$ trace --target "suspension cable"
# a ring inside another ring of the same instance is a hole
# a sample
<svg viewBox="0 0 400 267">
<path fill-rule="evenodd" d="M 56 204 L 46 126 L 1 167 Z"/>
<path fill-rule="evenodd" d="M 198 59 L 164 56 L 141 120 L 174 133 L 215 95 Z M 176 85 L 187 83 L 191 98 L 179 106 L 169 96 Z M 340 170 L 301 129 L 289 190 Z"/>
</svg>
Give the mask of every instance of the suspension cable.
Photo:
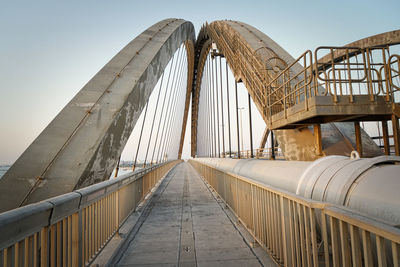
<svg viewBox="0 0 400 267">
<path fill-rule="evenodd" d="M 141 141 L 143 130 L 144 127 L 147 114 L 148 107 L 149 103 L 149 98 L 146 104 L 144 116 L 141 128 L 139 139 L 136 152 L 134 163 L 132 167 L 132 171 L 134 171 L 136 167 L 137 159 L 141 142 Z"/>
<path fill-rule="evenodd" d="M 161 110 L 160 117 L 158 122 L 156 138 L 154 142 L 153 152 L 152 155 L 151 159 L 150 164 L 153 164 L 154 154 L 154 153 L 156 150 L 156 146 L 158 138 L 158 136 L 162 119 L 165 105 L 165 101 L 167 98 L 168 88 L 171 75 L 174 65 L 175 53 L 172 58 L 171 66 L 170 66 L 168 75 L 167 84 L 165 87 L 165 90 L 163 102 Z"/>
<path fill-rule="evenodd" d="M 153 161 L 156 148 L 156 145 L 158 140 L 159 132 L 164 110 L 166 98 L 167 98 L 168 88 L 170 80 L 170 78 L 174 65 L 174 61 L 175 55 L 174 53 L 169 71 L 167 82 L 164 95 L 163 102 L 161 110 L 160 117 L 158 124 L 156 138 L 154 144 L 152 156 L 151 161 L 150 161 L 152 165 Z M 178 58 L 179 56 L 179 50 L 178 52 Z M 178 64 L 176 62 L 175 66 Z M 177 62 L 179 60 L 175 61 Z"/>
<path fill-rule="evenodd" d="M 212 58 L 210 55 L 210 60 L 211 70 L 210 68 L 211 74 L 211 87 L 212 93 L 211 91 L 212 101 L 213 119 L 213 124 L 214 132 L 213 136 L 214 142 L 214 157 L 217 157 L 217 140 L 216 133 L 217 135 L 216 123 L 216 119 L 215 100 L 215 92 L 214 73 L 214 68 L 212 60 Z"/>
<path fill-rule="evenodd" d="M 218 151 L 218 158 L 220 158 L 220 133 L 219 112 L 219 106 L 218 89 L 218 81 L 217 64 L 217 59 L 215 55 L 214 54 L 215 66 L 215 89 L 216 103 L 216 107 L 217 125 L 217 133 Z"/>
<path fill-rule="evenodd" d="M 160 85 L 155 108 L 152 124 L 150 134 L 149 140 L 147 144 L 146 154 L 145 157 L 144 162 L 144 166 L 145 168 L 146 164 L 148 154 L 151 141 L 153 132 L 153 129 L 157 112 L 157 109 L 161 93 L 164 76 L 165 72 L 163 72 L 161 79 Z"/>
<path fill-rule="evenodd" d="M 204 78 L 205 76 L 203 87 L 204 87 L 205 101 L 206 117 L 207 131 L 207 135 L 205 139 L 206 140 L 207 150 L 207 157 L 211 157 L 212 146 L 211 143 L 211 129 L 210 110 L 209 100 L 208 83 L 209 83 L 208 78 L 209 80 L 208 71 L 208 67 L 207 60 L 206 58 L 205 67 L 203 68 L 204 74 Z"/>
<path fill-rule="evenodd" d="M 226 157 L 225 148 L 225 144 L 224 127 L 225 127 L 224 122 L 224 118 L 223 101 L 223 90 L 222 73 L 222 63 L 221 56 L 219 57 L 220 69 L 220 83 L 221 101 L 221 107 L 222 125 L 222 139 L 223 155 L 224 159 Z"/>
<path fill-rule="evenodd" d="M 178 71 L 178 75 L 176 79 L 174 91 L 174 97 L 172 101 L 173 101 L 171 107 L 171 112 L 169 112 L 169 116 L 167 125 L 169 125 L 169 126 L 166 130 L 165 136 L 164 143 L 162 146 L 162 151 L 161 156 L 167 152 L 169 152 L 169 146 L 171 142 L 171 134 L 173 130 L 175 125 L 176 118 L 178 112 L 176 112 L 178 100 L 181 95 L 182 90 L 178 90 L 181 88 L 182 82 L 183 72 L 185 64 L 181 62 L 184 65 L 180 65 L 180 67 Z M 182 60 L 183 62 L 183 57 Z"/>
<path fill-rule="evenodd" d="M 228 64 L 225 58 L 226 66 L 226 77 L 227 95 L 227 100 L 228 124 L 228 128 L 229 146 L 229 156 L 232 157 L 231 150 L 232 152 L 231 145 L 231 135 L 230 118 L 230 107 L 229 102 L 230 104 L 229 91 L 229 86 L 228 69 Z"/>
<path fill-rule="evenodd" d="M 164 142 L 165 136 L 165 129 L 167 118 L 168 115 L 170 114 L 169 109 L 170 111 L 171 102 L 171 98 L 174 93 L 175 84 L 176 80 L 175 78 L 177 74 L 176 67 L 173 76 L 173 78 L 171 88 L 170 90 L 171 92 L 169 96 L 167 107 L 166 112 L 167 110 L 165 117 L 164 116 L 164 121 L 161 133 L 161 137 L 158 151 L 156 159 L 158 163 L 159 161 L 161 149 L 161 144 L 165 143 Z M 180 50 L 179 53 L 178 58 L 179 56 L 179 66 L 181 66 L 181 61 L 182 63 L 181 57 L 182 53 L 180 52 L 183 50 Z M 174 66 L 177 67 L 178 65 Z"/>
<path fill-rule="evenodd" d="M 236 112 L 237 128 L 236 126 L 237 130 L 237 142 L 238 152 L 238 156 L 239 160 L 241 158 L 240 155 L 240 144 L 239 127 L 239 116 L 238 111 L 239 113 L 238 108 L 238 97 L 237 86 L 237 82 L 235 78 L 235 88 L 236 104 Z"/>
<path fill-rule="evenodd" d="M 210 149 L 210 157 L 214 157 L 214 148 L 213 129 L 213 119 L 212 114 L 213 116 L 212 108 L 212 104 L 211 99 L 212 101 L 211 94 L 211 85 L 210 66 L 210 62 L 208 57 L 207 62 L 207 84 L 206 88 L 208 97 L 208 108 L 209 116 L 210 133 L 209 137 Z"/>
<path fill-rule="evenodd" d="M 215 134 L 214 113 L 213 107 L 212 88 L 212 84 L 213 80 L 211 74 L 212 73 L 210 65 L 210 56 L 209 54 L 208 62 L 208 66 L 209 84 L 209 103 L 211 127 L 211 133 L 210 138 L 212 146 L 212 152 L 211 157 L 215 157 L 216 152 L 215 147 L 215 138 L 214 140 Z"/>
<path fill-rule="evenodd" d="M 167 147 L 167 143 L 171 142 L 170 141 L 170 130 L 175 127 L 174 126 L 171 121 L 176 115 L 175 108 L 179 91 L 179 86 L 180 78 L 182 74 L 182 66 L 183 58 L 182 56 L 180 63 L 177 74 L 176 78 L 174 78 L 173 91 L 174 92 L 171 104 L 170 103 L 170 108 L 168 112 L 168 118 L 166 122 L 167 128 L 165 128 L 165 131 L 162 136 L 164 136 L 163 142 L 162 142 L 160 147 L 161 151 L 160 158 L 160 162 L 162 162 L 163 155 L 165 155 Z"/>
<path fill-rule="evenodd" d="M 177 66 L 176 64 L 176 68 L 174 74 L 173 73 L 172 83 L 169 89 L 170 93 L 167 104 L 167 108 L 165 114 L 163 125 L 161 133 L 161 137 L 160 142 L 158 146 L 158 149 L 156 158 L 156 162 L 162 162 L 163 146 L 165 142 L 166 137 L 165 132 L 165 127 L 168 123 L 167 122 L 169 119 L 171 106 L 175 97 L 175 92 L 176 88 L 175 83 L 176 85 L 176 76 L 180 73 L 181 65 L 181 53 L 179 56 L 179 62 Z M 160 154 L 161 152 L 161 156 L 160 158 Z"/>
<path fill-rule="evenodd" d="M 172 126 L 168 128 L 169 132 L 167 135 L 168 136 L 167 143 L 165 147 L 167 153 L 171 155 L 173 154 L 173 149 L 177 147 L 177 141 L 179 141 L 179 138 L 175 138 L 175 141 L 172 140 L 172 137 L 177 136 L 181 136 L 177 133 L 175 133 L 181 129 L 182 128 L 177 127 L 175 127 L 179 125 L 179 121 L 183 121 L 179 119 L 179 115 L 183 112 L 179 112 L 181 108 L 185 106 L 183 105 L 182 104 L 182 100 L 185 100 L 184 95 L 184 81 L 185 81 L 183 73 L 184 71 L 182 71 L 181 76 L 179 79 L 178 91 L 175 103 L 175 106 L 173 110 L 172 114 L 174 114 L 171 122 L 172 123 L 168 124 Z M 187 67 L 185 63 L 182 69 L 183 70 Z"/>
<path fill-rule="evenodd" d="M 200 87 L 200 92 L 201 100 L 200 105 L 201 103 L 202 113 L 200 114 L 204 114 L 204 120 L 200 120 L 202 121 L 202 127 L 199 128 L 202 130 L 200 136 L 198 131 L 197 136 L 201 138 L 201 146 L 199 146 L 203 149 L 201 155 L 203 157 L 207 155 L 208 151 L 207 143 L 208 127 L 207 111 L 205 107 L 206 105 L 206 92 L 204 91 L 205 77 L 204 72 L 204 68 L 201 82 Z"/>
<path fill-rule="evenodd" d="M 250 139 L 250 144 L 251 158 L 254 158 L 253 149 L 253 142 L 252 125 L 252 120 L 251 103 L 251 97 L 249 93 L 248 94 L 248 99 L 249 115 L 249 123 Z"/>
</svg>

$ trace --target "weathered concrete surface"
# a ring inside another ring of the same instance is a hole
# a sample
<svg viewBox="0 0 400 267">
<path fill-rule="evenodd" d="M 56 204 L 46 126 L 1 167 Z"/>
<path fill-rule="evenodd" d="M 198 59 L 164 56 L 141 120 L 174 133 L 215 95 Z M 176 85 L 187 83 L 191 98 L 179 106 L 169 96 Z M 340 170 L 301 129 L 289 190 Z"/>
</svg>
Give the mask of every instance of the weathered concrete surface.
<svg viewBox="0 0 400 267">
<path fill-rule="evenodd" d="M 152 208 L 148 216 L 137 233 L 131 241 L 129 246 L 124 255 L 118 262 L 118 266 L 242 266 L 261 266 L 260 262 L 233 224 L 194 169 L 188 163 L 181 163 L 170 172 L 164 181 L 168 184 L 158 198 L 153 200 Z M 273 261 L 262 264 L 274 267 Z"/>
<path fill-rule="evenodd" d="M 200 94 L 202 74 L 201 70 L 204 66 L 204 58 L 209 49 L 202 50 L 202 46 L 208 45 L 210 41 L 215 42 L 218 48 L 225 56 L 236 79 L 242 81 L 267 125 L 269 119 L 264 109 L 264 104 L 263 94 L 264 86 L 282 70 L 293 63 L 295 59 L 278 44 L 265 34 L 257 29 L 245 23 L 237 21 L 215 21 L 202 27 L 197 39 L 196 50 L 201 52 L 195 69 L 196 74 L 193 91 L 192 120 L 192 156 L 202 156 L 197 147 L 197 134 L 198 120 L 202 118 L 197 104 Z M 315 148 L 315 140 L 312 126 L 299 129 L 274 130 L 275 137 L 287 160 L 313 161 L 320 157 Z M 324 155 L 343 155 L 348 156 L 355 148 L 354 124 L 350 122 L 337 122 L 322 125 L 322 146 Z M 378 45 L 384 42 L 395 43 L 399 42 L 400 31 L 394 31 L 361 40 L 351 44 Z M 384 154 L 381 150 L 373 141 L 363 129 L 362 131 L 363 157 L 373 157 Z M 296 73 L 301 72 L 302 66 L 298 62 L 291 67 Z"/>
<path fill-rule="evenodd" d="M 193 23 L 178 19 L 167 19 L 156 24 L 149 28 L 137 37 L 124 48 L 99 71 L 64 108 L 33 142 L 3 177 L 0 181 L 0 212 L 38 201 L 98 182 L 108 179 L 146 102 L 169 60 L 181 44 L 187 40 L 191 45 L 195 40 Z"/>
</svg>

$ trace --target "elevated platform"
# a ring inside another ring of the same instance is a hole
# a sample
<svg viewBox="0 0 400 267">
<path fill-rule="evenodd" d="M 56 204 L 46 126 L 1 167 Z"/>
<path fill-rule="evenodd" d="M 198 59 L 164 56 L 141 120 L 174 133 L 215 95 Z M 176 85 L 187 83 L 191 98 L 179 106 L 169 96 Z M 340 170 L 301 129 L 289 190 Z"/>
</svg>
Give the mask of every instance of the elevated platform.
<svg viewBox="0 0 400 267">
<path fill-rule="evenodd" d="M 301 102 L 272 116 L 271 122 L 268 127 L 271 129 L 291 129 L 313 124 L 317 124 L 333 122 L 358 121 L 375 121 L 390 120 L 393 113 L 392 103 L 385 101 L 384 96 L 375 96 L 373 103 L 370 99 L 370 96 L 366 95 L 357 95 L 353 97 L 353 104 L 349 100 L 349 96 L 337 96 L 337 102 L 334 102 L 332 96 L 314 96 L 307 99 L 307 102 Z"/>
</svg>

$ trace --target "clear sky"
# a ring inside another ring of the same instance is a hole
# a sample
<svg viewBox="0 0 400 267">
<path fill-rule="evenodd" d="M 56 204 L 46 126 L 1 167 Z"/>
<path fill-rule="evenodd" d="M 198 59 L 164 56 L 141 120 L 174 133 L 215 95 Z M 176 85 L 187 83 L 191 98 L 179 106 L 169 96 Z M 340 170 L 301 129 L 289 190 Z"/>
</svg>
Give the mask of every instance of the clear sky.
<svg viewBox="0 0 400 267">
<path fill-rule="evenodd" d="M 163 19 L 171 17 L 182 18 L 193 22 L 197 32 L 205 21 L 228 19 L 243 21 L 257 28 L 269 36 L 295 57 L 308 49 L 312 50 L 321 45 L 342 45 L 364 37 L 400 28 L 400 19 L 398 14 L 400 7 L 400 0 L 362 1 L 267 1 L 234 1 L 179 1 L 175 0 L 165 1 L 144 0 L 138 1 L 125 1 L 121 0 L 107 1 L 94 0 L 88 1 L 45 1 L 41 0 L 9 1 L 0 0 L 0 164 L 12 163 L 66 104 L 101 67 L 132 39 L 153 24 Z"/>
</svg>

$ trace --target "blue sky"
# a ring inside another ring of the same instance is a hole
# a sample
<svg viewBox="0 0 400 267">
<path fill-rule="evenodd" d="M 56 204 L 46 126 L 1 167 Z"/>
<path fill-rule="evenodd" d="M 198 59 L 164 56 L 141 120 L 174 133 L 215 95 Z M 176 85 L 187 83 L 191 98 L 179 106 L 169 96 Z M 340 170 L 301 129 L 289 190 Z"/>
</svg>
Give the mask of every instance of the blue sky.
<svg viewBox="0 0 400 267">
<path fill-rule="evenodd" d="M 364 37 L 400 28 L 400 19 L 398 15 L 400 8 L 400 1 L 271 1 L 156 1 L 152 0 L 140 1 L 127 0 L 105 1 L 41 1 L 19 1 L 0 1 L 0 126 L 0 164 L 12 163 L 66 104 L 98 70 L 132 39 L 154 23 L 169 17 L 182 18 L 193 22 L 197 32 L 205 21 L 228 19 L 243 21 L 264 32 L 295 57 L 308 49 L 312 50 L 321 45 L 342 45 Z"/>
</svg>

